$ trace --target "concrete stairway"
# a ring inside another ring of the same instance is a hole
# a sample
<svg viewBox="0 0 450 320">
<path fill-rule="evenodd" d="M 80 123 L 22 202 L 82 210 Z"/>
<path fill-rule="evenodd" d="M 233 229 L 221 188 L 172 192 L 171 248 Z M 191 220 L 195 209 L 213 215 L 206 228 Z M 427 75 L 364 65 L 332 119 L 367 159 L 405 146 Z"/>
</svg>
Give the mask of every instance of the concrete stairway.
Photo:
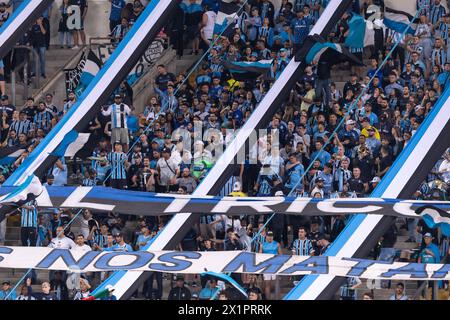
<svg viewBox="0 0 450 320">
<path fill-rule="evenodd" d="M 19 109 L 25 104 L 25 99 L 29 96 L 35 97 L 42 89 L 40 88 L 45 88 L 50 81 L 62 70 L 66 67 L 68 63 L 80 55 L 80 49 L 76 50 L 70 49 L 62 49 L 57 46 L 51 46 L 49 50 L 46 51 L 46 79 L 40 78 L 39 82 L 37 77 L 31 78 L 31 84 L 27 86 L 28 93 L 25 93 L 25 84 L 22 82 L 18 82 L 19 78 L 16 73 L 16 84 L 15 88 L 16 92 L 15 106 Z M 7 92 L 10 97 L 10 102 L 12 102 L 12 84 L 7 82 Z"/>
</svg>

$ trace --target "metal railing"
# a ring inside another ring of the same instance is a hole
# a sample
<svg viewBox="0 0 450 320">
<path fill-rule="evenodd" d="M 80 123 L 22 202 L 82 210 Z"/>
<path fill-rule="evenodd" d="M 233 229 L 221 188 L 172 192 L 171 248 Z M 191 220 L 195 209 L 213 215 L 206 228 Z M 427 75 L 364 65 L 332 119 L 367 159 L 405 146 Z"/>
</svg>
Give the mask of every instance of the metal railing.
<svg viewBox="0 0 450 320">
<path fill-rule="evenodd" d="M 20 49 L 27 50 L 24 61 L 19 62 L 19 64 L 14 66 L 14 67 L 11 71 L 11 88 L 12 104 L 16 106 L 16 84 L 17 86 L 16 77 L 16 72 L 23 68 L 23 84 L 24 90 L 22 95 L 23 101 L 29 96 L 28 92 L 29 86 L 28 82 L 31 77 L 29 73 L 29 69 L 34 61 L 34 68 L 36 80 L 34 84 L 35 89 L 40 87 L 40 70 L 39 72 L 40 65 L 38 53 L 34 49 L 33 47 L 24 45 L 18 45 L 13 48 L 14 55 L 16 52 L 16 50 Z M 31 55 L 33 55 L 35 59 L 31 59 Z"/>
</svg>

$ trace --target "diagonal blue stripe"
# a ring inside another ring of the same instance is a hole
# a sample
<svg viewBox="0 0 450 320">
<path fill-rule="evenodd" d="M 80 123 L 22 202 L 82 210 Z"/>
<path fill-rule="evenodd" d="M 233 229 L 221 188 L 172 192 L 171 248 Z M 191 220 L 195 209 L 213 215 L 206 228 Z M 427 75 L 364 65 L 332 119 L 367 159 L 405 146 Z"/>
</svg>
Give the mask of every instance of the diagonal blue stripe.
<svg viewBox="0 0 450 320">
<path fill-rule="evenodd" d="M 395 177 L 398 172 L 410 155 L 412 151 L 430 128 L 431 124 L 450 95 L 450 86 L 441 97 L 429 115 L 424 121 L 400 155 L 396 160 L 389 171 L 385 175 L 380 183 L 372 193 L 370 197 L 379 197 L 383 194 Z M 330 246 L 324 255 L 329 256 L 336 256 L 337 254 L 347 242 L 350 237 L 361 225 L 367 215 L 363 214 L 358 215 L 354 215 L 344 229 Z M 299 284 L 288 293 L 284 298 L 284 300 L 297 300 L 314 282 L 317 279 L 318 275 L 308 275 L 301 280 Z"/>
</svg>

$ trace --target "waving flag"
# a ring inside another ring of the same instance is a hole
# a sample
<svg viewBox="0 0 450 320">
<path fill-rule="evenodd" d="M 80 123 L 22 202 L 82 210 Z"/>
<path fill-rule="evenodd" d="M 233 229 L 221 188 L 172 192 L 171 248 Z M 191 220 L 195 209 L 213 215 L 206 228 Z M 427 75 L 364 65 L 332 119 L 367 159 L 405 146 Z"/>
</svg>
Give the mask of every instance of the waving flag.
<svg viewBox="0 0 450 320">
<path fill-rule="evenodd" d="M 225 68 L 229 70 L 235 80 L 242 81 L 249 79 L 254 79 L 262 74 L 269 72 L 272 65 L 273 60 L 261 60 L 253 62 L 232 62 L 224 61 L 223 63 Z"/>
<path fill-rule="evenodd" d="M 73 129 L 66 135 L 61 143 L 55 150 L 52 154 L 59 157 L 68 157 L 73 158 L 75 154 L 79 153 L 81 150 L 86 148 L 89 140 L 91 135 L 88 133 L 79 133 Z M 88 155 L 92 154 L 90 152 Z"/>
<path fill-rule="evenodd" d="M 245 289 L 236 282 L 232 277 L 227 275 L 228 274 L 214 272 L 210 271 L 206 271 L 208 272 L 201 273 L 201 276 L 206 276 L 209 278 L 214 278 L 218 281 L 222 281 L 228 283 L 236 289 L 246 298 L 248 298 L 248 295 Z"/>
<path fill-rule="evenodd" d="M 345 47 L 358 48 L 363 48 L 374 44 L 374 32 L 373 28 L 369 28 L 367 24 L 365 19 L 361 16 L 357 14 L 353 14 L 352 18 L 350 19 L 349 26 L 349 33 L 344 43 Z"/>
<path fill-rule="evenodd" d="M 386 27 L 397 32 L 402 33 L 406 30 L 406 33 L 414 34 L 416 25 L 415 24 L 414 17 L 416 14 L 418 8 L 415 1 L 407 0 L 384 0 L 380 3 L 384 9 L 384 17 L 383 22 Z M 412 22 L 413 24 L 410 26 L 408 25 Z"/>
<path fill-rule="evenodd" d="M 43 187 L 38 177 L 34 175 L 30 175 L 25 181 L 24 183 L 19 186 L 15 188 L 14 192 L 5 195 L 0 197 L 0 203 L 12 204 L 19 207 L 29 201 L 34 199 L 40 195 L 43 191 Z"/>
<path fill-rule="evenodd" d="M 199 274 L 225 281 L 233 286 L 240 293 L 231 297 L 237 300 L 242 296 L 247 296 L 244 288 L 225 274 L 230 273 L 279 275 L 288 276 L 305 275 L 310 274 L 349 277 L 357 276 L 362 279 L 421 280 L 450 280 L 450 264 L 431 263 L 387 262 L 364 259 L 332 256 L 306 256 L 282 254 L 269 254 L 248 252 L 235 250 L 225 251 L 178 251 L 158 250 L 129 252 L 85 251 L 45 247 L 3 246 L 0 249 L 0 268 L 17 269 L 58 270 L 64 271 L 93 272 L 123 270 L 136 271 L 153 271 L 174 274 Z M 116 300 L 117 286 L 108 285 L 94 292 L 84 300 Z M 210 271 L 204 273 L 205 268 Z"/>
<path fill-rule="evenodd" d="M 300 61 L 304 57 L 306 64 L 310 64 L 314 61 L 327 61 L 329 65 L 333 65 L 338 64 L 342 62 L 349 61 L 355 63 L 359 65 L 363 65 L 362 61 L 361 61 L 346 48 L 342 45 L 338 43 L 325 42 L 325 41 L 321 36 L 317 35 L 312 36 L 308 36 L 307 41 L 311 41 L 316 42 L 307 53 L 306 49 L 300 50 L 296 53 L 295 61 Z"/>
<path fill-rule="evenodd" d="M 222 34 L 227 35 L 228 32 L 231 31 L 237 20 L 239 16 L 239 12 L 241 8 L 236 2 L 235 0 L 222 0 L 220 3 L 219 10 L 216 17 L 214 28 L 214 34 Z"/>
<path fill-rule="evenodd" d="M 450 201 L 432 201 L 367 198 L 343 199 L 331 199 L 321 200 L 309 198 L 281 197 L 197 197 L 189 195 L 179 195 L 121 190 L 103 187 L 43 187 L 36 177 L 28 177 L 27 181 L 17 187 L 0 187 L 0 205 L 9 206 L 13 209 L 32 199 L 36 199 L 39 208 L 85 208 L 100 211 L 110 211 L 125 214 L 150 216 L 163 215 L 172 215 L 182 212 L 188 212 L 206 214 L 222 214 L 235 215 L 246 214 L 250 215 L 259 214 L 269 214 L 276 212 L 291 215 L 315 216 L 322 215 L 357 214 L 361 213 L 376 214 L 406 218 L 422 218 L 431 229 L 441 225 L 443 234 L 450 235 L 450 228 L 442 226 L 450 226 Z"/>
<path fill-rule="evenodd" d="M 76 96 L 80 96 L 87 87 L 92 80 L 97 74 L 101 68 L 102 64 L 101 60 L 98 58 L 92 50 L 89 50 L 85 58 L 85 62 L 84 67 L 82 71 L 78 85 L 75 90 Z"/>
<path fill-rule="evenodd" d="M 26 151 L 26 148 L 25 148 L 18 146 L 11 146 L 9 147 L 4 147 L 0 148 L 0 165 L 9 165 L 16 161 L 18 157 L 20 157 L 21 154 Z"/>
</svg>

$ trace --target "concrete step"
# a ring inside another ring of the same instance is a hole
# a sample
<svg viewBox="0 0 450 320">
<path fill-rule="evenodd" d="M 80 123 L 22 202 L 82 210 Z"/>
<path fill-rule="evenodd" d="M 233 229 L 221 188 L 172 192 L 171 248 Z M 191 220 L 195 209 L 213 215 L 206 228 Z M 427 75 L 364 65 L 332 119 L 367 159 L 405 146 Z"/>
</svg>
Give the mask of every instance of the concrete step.
<svg viewBox="0 0 450 320">
<path fill-rule="evenodd" d="M 67 63 L 80 54 L 81 49 L 76 50 L 68 49 L 61 49 L 57 46 L 51 46 L 49 50 L 46 51 L 46 79 L 40 78 L 39 83 L 37 83 L 37 78 L 35 77 L 31 78 L 31 84 L 27 86 L 28 91 L 25 95 L 25 84 L 17 82 L 18 76 L 16 73 L 16 105 L 20 110 L 24 103 L 27 96 L 35 96 L 40 90 L 48 82 L 59 72 L 67 65 Z M 11 84 L 7 84 L 7 91 L 10 96 L 12 95 Z M 9 99 L 12 101 L 12 98 Z"/>
</svg>

